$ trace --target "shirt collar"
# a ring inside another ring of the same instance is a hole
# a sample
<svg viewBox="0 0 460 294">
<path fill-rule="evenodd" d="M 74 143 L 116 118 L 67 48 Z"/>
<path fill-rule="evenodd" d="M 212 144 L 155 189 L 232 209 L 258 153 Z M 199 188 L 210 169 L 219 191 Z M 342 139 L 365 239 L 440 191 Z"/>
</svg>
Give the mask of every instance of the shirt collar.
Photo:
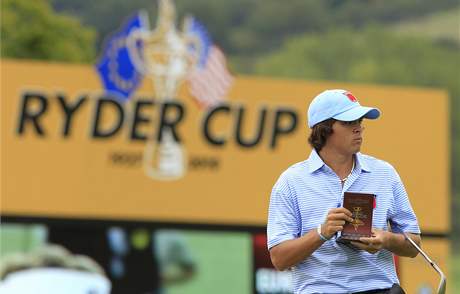
<svg viewBox="0 0 460 294">
<path fill-rule="evenodd" d="M 325 164 L 317 152 L 316 149 L 313 149 L 310 154 L 309 159 L 308 159 L 310 163 L 309 166 L 309 172 L 312 173 L 319 169 Z"/>
<path fill-rule="evenodd" d="M 308 160 L 310 164 L 309 165 L 309 172 L 312 173 L 321 168 L 325 164 L 317 152 L 314 148 L 311 152 Z M 356 159 L 356 166 L 362 170 L 367 172 L 371 172 L 371 171 L 366 161 L 366 160 L 360 152 L 358 152 L 355 157 Z"/>
<path fill-rule="evenodd" d="M 371 172 L 371 170 L 368 165 L 365 157 L 359 152 L 357 153 L 356 154 L 356 166 L 362 170 L 367 172 Z"/>
</svg>

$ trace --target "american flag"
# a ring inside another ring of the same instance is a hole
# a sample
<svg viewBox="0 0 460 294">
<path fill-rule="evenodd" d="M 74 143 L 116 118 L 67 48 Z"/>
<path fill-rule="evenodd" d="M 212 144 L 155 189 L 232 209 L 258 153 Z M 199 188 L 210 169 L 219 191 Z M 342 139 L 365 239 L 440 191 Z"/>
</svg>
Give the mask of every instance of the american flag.
<svg viewBox="0 0 460 294">
<path fill-rule="evenodd" d="M 209 107 L 214 106 L 224 101 L 234 79 L 227 69 L 226 64 L 226 59 L 222 51 L 214 45 L 205 27 L 193 17 L 188 17 L 186 24 L 186 33 L 192 41 L 189 50 L 192 55 L 197 57 L 197 62 L 194 68 L 189 74 L 187 78 L 189 85 L 189 89 L 190 93 L 202 107 Z"/>
</svg>

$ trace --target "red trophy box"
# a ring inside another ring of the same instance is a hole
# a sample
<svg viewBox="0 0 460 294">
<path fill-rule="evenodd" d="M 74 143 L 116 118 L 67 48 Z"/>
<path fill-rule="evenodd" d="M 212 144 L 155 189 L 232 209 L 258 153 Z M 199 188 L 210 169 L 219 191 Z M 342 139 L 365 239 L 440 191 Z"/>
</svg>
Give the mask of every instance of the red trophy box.
<svg viewBox="0 0 460 294">
<path fill-rule="evenodd" d="M 359 241 L 359 237 L 371 237 L 373 211 L 375 198 L 375 195 L 363 193 L 345 192 L 344 195 L 343 207 L 347 208 L 352 214 L 353 222 L 346 222 L 343 228 L 338 237 L 337 241 L 347 243 L 351 241 Z"/>
</svg>

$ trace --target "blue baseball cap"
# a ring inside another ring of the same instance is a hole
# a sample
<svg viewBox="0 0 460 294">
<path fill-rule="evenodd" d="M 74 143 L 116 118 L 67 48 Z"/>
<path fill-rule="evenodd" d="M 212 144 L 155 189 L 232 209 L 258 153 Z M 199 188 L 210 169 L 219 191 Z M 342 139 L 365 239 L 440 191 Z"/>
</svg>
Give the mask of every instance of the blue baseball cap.
<svg viewBox="0 0 460 294">
<path fill-rule="evenodd" d="M 310 128 L 321 122 L 331 118 L 342 121 L 353 121 L 361 118 L 376 119 L 380 116 L 380 112 L 377 108 L 365 107 L 360 105 L 356 97 L 351 92 L 340 89 L 335 89 L 333 90 L 326 90 L 315 97 L 310 104 L 308 111 L 308 124 Z"/>
</svg>

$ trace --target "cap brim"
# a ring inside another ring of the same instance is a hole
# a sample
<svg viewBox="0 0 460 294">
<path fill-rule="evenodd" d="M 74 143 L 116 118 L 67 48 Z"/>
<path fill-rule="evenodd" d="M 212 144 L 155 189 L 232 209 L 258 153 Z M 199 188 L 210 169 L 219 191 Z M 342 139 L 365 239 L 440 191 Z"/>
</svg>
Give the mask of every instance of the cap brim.
<svg viewBox="0 0 460 294">
<path fill-rule="evenodd" d="M 342 121 L 351 121 L 356 120 L 362 118 L 373 119 L 377 119 L 380 115 L 380 111 L 376 108 L 366 107 L 362 106 L 358 106 L 346 111 L 339 114 L 333 117 L 334 119 Z"/>
</svg>

